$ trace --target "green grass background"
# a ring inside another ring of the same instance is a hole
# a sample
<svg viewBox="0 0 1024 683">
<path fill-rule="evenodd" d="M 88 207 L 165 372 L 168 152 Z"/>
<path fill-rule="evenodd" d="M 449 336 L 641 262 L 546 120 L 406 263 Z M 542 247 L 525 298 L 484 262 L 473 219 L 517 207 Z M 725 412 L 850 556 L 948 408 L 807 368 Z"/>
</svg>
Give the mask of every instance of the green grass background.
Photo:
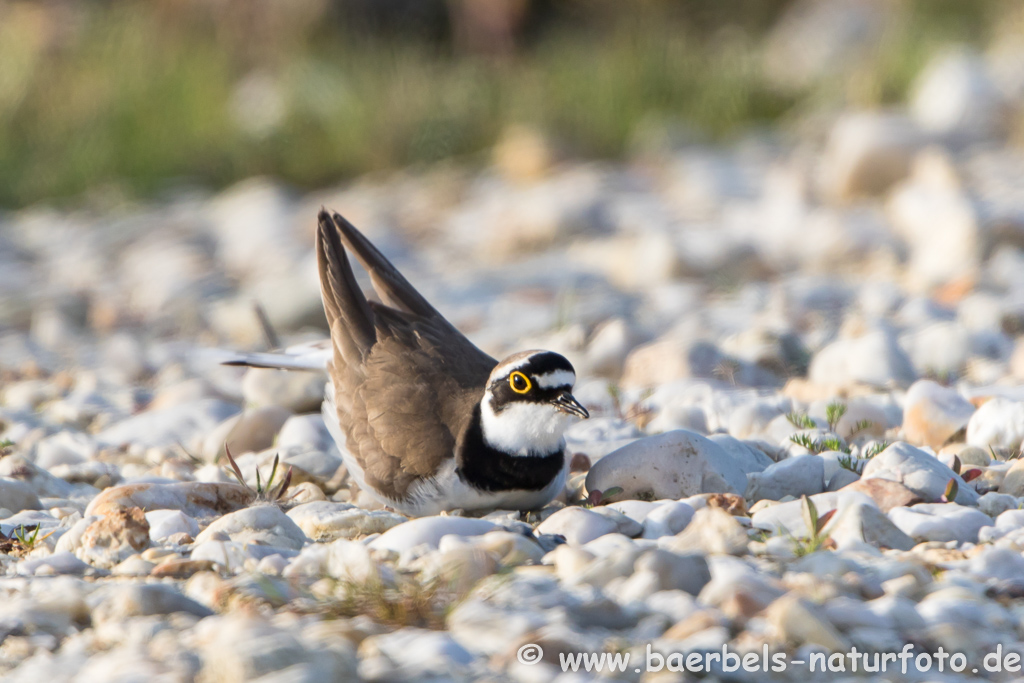
<svg viewBox="0 0 1024 683">
<path fill-rule="evenodd" d="M 576 3 L 575 20 L 553 19 L 524 38 L 514 53 L 496 58 L 460 51 L 448 40 L 422 37 L 408 31 L 374 32 L 352 26 L 330 12 L 312 20 L 278 21 L 271 27 L 240 23 L 237 16 L 210 10 L 219 3 L 121 0 L 57 4 L 0 1 L 0 207 L 15 208 L 42 201 L 63 202 L 97 188 L 116 187 L 121 194 L 143 197 L 185 184 L 216 188 L 255 174 L 269 174 L 301 188 L 319 187 L 359 174 L 454 157 L 475 164 L 510 124 L 534 125 L 583 157 L 614 158 L 627 154 L 639 128 L 652 124 L 680 124 L 710 139 L 726 139 L 751 126 L 793 121 L 817 109 L 849 104 L 871 105 L 902 100 L 913 78 L 936 48 L 950 42 L 985 44 L 1012 4 L 994 0 L 901 2 L 899 16 L 876 49 L 850 73 L 795 88 L 781 88 L 764 75 L 763 38 L 787 3 L 742 1 Z M 270 84 L 282 114 L 274 124 L 254 132 L 243 122 L 267 116 L 266 102 L 258 97 L 246 107 L 237 90 L 244 81 Z"/>
</svg>

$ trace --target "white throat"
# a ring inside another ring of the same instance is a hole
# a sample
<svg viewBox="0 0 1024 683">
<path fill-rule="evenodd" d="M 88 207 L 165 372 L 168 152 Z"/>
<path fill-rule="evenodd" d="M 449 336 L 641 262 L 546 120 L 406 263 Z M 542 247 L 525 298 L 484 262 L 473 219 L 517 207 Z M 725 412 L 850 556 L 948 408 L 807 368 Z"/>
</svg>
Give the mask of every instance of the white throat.
<svg viewBox="0 0 1024 683">
<path fill-rule="evenodd" d="M 563 435 L 565 430 L 573 420 L 573 416 L 558 410 L 555 406 L 545 403 L 516 402 L 506 406 L 499 414 L 492 407 L 492 396 L 488 391 L 481 402 L 481 425 L 485 442 L 493 448 L 514 456 L 526 457 L 551 455 L 564 449 L 565 445 Z"/>
</svg>

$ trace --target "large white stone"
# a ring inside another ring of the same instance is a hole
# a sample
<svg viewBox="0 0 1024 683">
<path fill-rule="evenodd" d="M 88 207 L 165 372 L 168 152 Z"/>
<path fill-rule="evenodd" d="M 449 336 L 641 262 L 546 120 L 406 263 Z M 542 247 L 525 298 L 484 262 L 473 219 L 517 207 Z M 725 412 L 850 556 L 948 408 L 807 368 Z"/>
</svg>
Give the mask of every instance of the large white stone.
<svg viewBox="0 0 1024 683">
<path fill-rule="evenodd" d="M 170 484 L 155 484 L 145 483 L 129 484 L 108 488 L 91 500 L 84 514 L 103 516 L 115 511 L 138 507 L 147 512 L 155 510 L 179 510 L 192 518 L 208 518 L 239 510 L 252 502 L 254 495 L 251 491 L 237 484 L 209 482 L 182 482 Z"/>
<path fill-rule="evenodd" d="M 318 411 L 316 414 L 300 415 L 294 415 L 288 418 L 281 428 L 275 445 L 282 450 L 297 446 L 311 447 L 325 452 L 336 453 L 336 447 L 321 415 Z"/>
<path fill-rule="evenodd" d="M 1005 581 L 1019 581 L 1024 574 L 1024 558 L 1019 551 L 1003 548 L 994 548 L 990 547 L 979 554 L 973 556 L 968 563 L 968 569 L 971 573 L 982 577 Z"/>
<path fill-rule="evenodd" d="M 1001 448 L 1017 449 L 1024 438 L 1024 403 L 1001 397 L 995 397 L 985 402 L 971 417 L 967 425 L 966 439 L 967 443 L 986 449 L 990 446 Z"/>
<path fill-rule="evenodd" d="M 95 495 L 96 488 L 86 485 L 74 485 L 57 477 L 17 453 L 0 458 L 0 479 L 10 482 L 6 487 L 11 496 L 13 505 L 23 504 L 32 510 L 32 497 L 26 497 L 24 487 L 27 487 L 40 498 L 69 498 L 76 495 L 76 488 L 84 487 L 91 495 Z M 0 507 L 8 507 L 1 500 Z M 78 495 L 86 492 L 82 490 Z"/>
<path fill-rule="evenodd" d="M 708 439 L 723 448 L 737 465 L 747 474 L 763 471 L 774 464 L 773 460 L 762 451 L 746 442 L 742 441 L 727 434 L 713 434 L 708 436 Z"/>
<path fill-rule="evenodd" d="M 775 532 L 780 531 L 799 537 L 807 536 L 809 531 L 804 518 L 802 500 L 794 500 L 763 508 L 753 513 L 751 523 L 755 528 Z M 865 494 L 857 492 L 842 491 L 838 492 L 828 492 L 810 496 L 820 517 L 833 510 L 838 510 L 830 523 L 831 525 L 846 509 L 862 505 L 875 505 L 873 500 Z"/>
<path fill-rule="evenodd" d="M 933 150 L 925 150 L 915 161 L 911 177 L 899 185 L 890 195 L 886 205 L 887 213 L 895 230 L 905 241 L 909 249 L 908 279 L 911 289 L 923 292 L 959 277 L 969 276 L 975 272 L 981 261 L 983 246 L 980 237 L 977 210 L 962 190 L 951 161 L 943 153 Z"/>
<path fill-rule="evenodd" d="M 916 377 L 912 366 L 890 330 L 876 329 L 856 337 L 840 339 L 831 343 L 819 351 L 811 361 L 808 372 L 809 381 L 819 385 L 845 387 L 860 384 L 883 387 L 894 385 L 909 385 Z"/>
<path fill-rule="evenodd" d="M 383 510 L 365 510 L 350 504 L 330 501 L 315 501 L 299 505 L 289 511 L 288 516 L 300 527 L 307 537 L 317 542 L 332 541 L 339 538 L 352 539 L 371 534 L 384 532 L 406 521 L 405 517 L 396 513 Z"/>
<path fill-rule="evenodd" d="M 638 440 L 602 458 L 590 470 L 586 479 L 587 489 L 604 491 L 619 486 L 624 491 L 611 498 L 617 500 L 653 495 L 655 499 L 678 499 L 701 493 L 725 492 L 738 494 L 746 489 L 747 475 L 729 452 L 711 440 L 688 430 L 677 430 Z"/>
<path fill-rule="evenodd" d="M 924 137 L 916 124 L 904 115 L 884 112 L 862 111 L 843 115 L 832 128 L 825 153 L 823 173 L 827 191 L 836 198 L 846 200 L 859 196 L 880 194 L 908 173 L 914 153 L 923 143 Z"/>
<path fill-rule="evenodd" d="M 359 678 L 363 680 L 394 681 L 420 681 L 467 680 L 471 678 L 470 666 L 476 658 L 448 633 L 408 627 L 387 633 L 371 636 L 360 644 Z"/>
<path fill-rule="evenodd" d="M 968 330 L 958 321 L 937 321 L 900 336 L 900 342 L 911 361 L 917 374 L 922 376 L 957 377 L 962 375 L 972 352 L 972 338 Z"/>
<path fill-rule="evenodd" d="M 1008 121 L 1006 104 L 982 57 L 968 50 L 959 49 L 948 51 L 935 57 L 920 75 L 912 88 L 910 112 L 925 130 L 945 137 L 949 142 L 961 144 L 985 139 L 1004 132 Z"/>
<path fill-rule="evenodd" d="M 915 544 L 915 540 L 903 532 L 880 510 L 873 504 L 863 501 L 857 501 L 847 506 L 837 514 L 824 529 L 840 550 L 850 547 L 854 548 L 861 543 L 867 543 L 877 547 L 910 550 Z"/>
<path fill-rule="evenodd" d="M 15 514 L 23 510 L 38 510 L 42 507 L 39 498 L 28 485 L 18 480 L 0 477 L 0 508 L 4 508 Z"/>
<path fill-rule="evenodd" d="M 394 550 L 401 553 L 421 545 L 426 545 L 433 549 L 437 547 L 442 537 L 447 535 L 466 536 L 482 535 L 499 527 L 488 520 L 450 516 L 431 516 L 411 520 L 390 529 L 369 543 L 371 548 Z"/>
<path fill-rule="evenodd" d="M 618 527 L 614 519 L 581 507 L 565 507 L 554 513 L 537 527 L 537 531 L 542 534 L 558 534 L 564 536 L 570 545 L 582 545 L 606 534 L 615 533 Z"/>
<path fill-rule="evenodd" d="M 323 401 L 326 373 L 309 371 L 293 371 L 263 368 L 248 368 L 242 383 L 242 392 L 247 405 L 262 406 L 276 405 L 297 413 L 317 411 Z"/>
<path fill-rule="evenodd" d="M 234 542 L 247 543 L 258 542 L 268 546 L 299 550 L 308 540 L 300 527 L 275 505 L 267 504 L 247 508 L 225 515 L 212 523 L 196 537 L 196 542 L 201 543 L 208 540 L 215 540 L 215 534 L 224 533 Z"/>
<path fill-rule="evenodd" d="M 978 493 L 957 474 L 931 454 L 903 442 L 896 442 L 868 461 L 862 473 L 862 479 L 881 478 L 899 482 L 926 500 L 936 501 L 944 494 L 950 480 L 955 480 L 958 486 L 958 491 L 955 502 L 964 505 L 976 505 L 979 498 Z"/>
<path fill-rule="evenodd" d="M 90 435 L 80 432 L 65 430 L 44 439 L 36 445 L 34 462 L 39 466 L 45 469 L 62 464 L 75 464 L 84 462 L 91 459 L 97 451 L 95 440 Z"/>
<path fill-rule="evenodd" d="M 824 460 L 816 455 L 805 455 L 788 458 L 772 465 L 763 472 L 748 474 L 748 485 L 744 496 L 748 501 L 755 502 L 763 499 L 778 500 L 788 495 L 796 497 L 821 493 L 824 489 Z"/>
<path fill-rule="evenodd" d="M 145 412 L 128 418 L 101 431 L 96 438 L 103 446 L 116 447 L 127 444 L 145 447 L 161 447 L 182 444 L 194 451 L 199 451 L 204 436 L 229 417 L 239 412 L 238 405 L 215 399 L 205 399 L 193 403 L 181 404 L 164 409 Z"/>
<path fill-rule="evenodd" d="M 185 533 L 194 538 L 199 535 L 200 529 L 197 521 L 179 510 L 163 510 L 155 510 L 144 514 L 149 525 L 150 538 L 154 541 L 159 541 L 177 533 Z"/>
<path fill-rule="evenodd" d="M 979 532 L 982 528 L 993 524 L 993 520 L 975 508 L 949 503 L 921 504 L 908 508 L 893 508 L 888 514 L 893 523 L 905 533 L 918 541 L 937 541 L 941 542 L 956 541 L 960 543 L 977 542 Z"/>
<path fill-rule="evenodd" d="M 695 511 L 693 507 L 684 502 L 675 501 L 662 503 L 649 512 L 643 520 L 642 538 L 653 539 L 674 535 L 684 530 L 693 518 Z"/>
</svg>

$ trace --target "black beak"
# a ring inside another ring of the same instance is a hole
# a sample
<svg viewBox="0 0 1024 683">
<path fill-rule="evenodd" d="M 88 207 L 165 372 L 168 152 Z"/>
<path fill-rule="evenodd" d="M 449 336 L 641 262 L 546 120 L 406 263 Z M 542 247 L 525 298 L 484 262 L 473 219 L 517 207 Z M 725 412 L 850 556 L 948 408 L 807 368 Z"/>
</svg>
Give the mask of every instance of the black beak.
<svg viewBox="0 0 1024 683">
<path fill-rule="evenodd" d="M 552 402 L 557 408 L 563 412 L 585 419 L 589 418 L 589 413 L 583 405 L 579 403 L 573 395 L 567 391 L 562 391 Z"/>
</svg>

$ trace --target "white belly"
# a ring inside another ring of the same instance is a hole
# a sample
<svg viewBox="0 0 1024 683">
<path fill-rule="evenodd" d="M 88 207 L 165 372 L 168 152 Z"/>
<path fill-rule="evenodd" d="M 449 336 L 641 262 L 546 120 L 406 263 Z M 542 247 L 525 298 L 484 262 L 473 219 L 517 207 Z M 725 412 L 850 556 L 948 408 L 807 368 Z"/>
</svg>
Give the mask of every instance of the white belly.
<svg viewBox="0 0 1024 683">
<path fill-rule="evenodd" d="M 404 501 L 388 503 L 403 513 L 418 516 L 434 515 L 446 510 L 461 509 L 469 511 L 501 509 L 510 510 L 532 510 L 541 508 L 552 500 L 563 490 L 567 474 L 567 466 L 543 489 L 534 491 L 524 490 L 513 490 L 490 492 L 473 488 L 461 480 L 455 470 L 455 460 L 453 456 L 444 465 L 436 477 L 416 483 Z"/>
</svg>

